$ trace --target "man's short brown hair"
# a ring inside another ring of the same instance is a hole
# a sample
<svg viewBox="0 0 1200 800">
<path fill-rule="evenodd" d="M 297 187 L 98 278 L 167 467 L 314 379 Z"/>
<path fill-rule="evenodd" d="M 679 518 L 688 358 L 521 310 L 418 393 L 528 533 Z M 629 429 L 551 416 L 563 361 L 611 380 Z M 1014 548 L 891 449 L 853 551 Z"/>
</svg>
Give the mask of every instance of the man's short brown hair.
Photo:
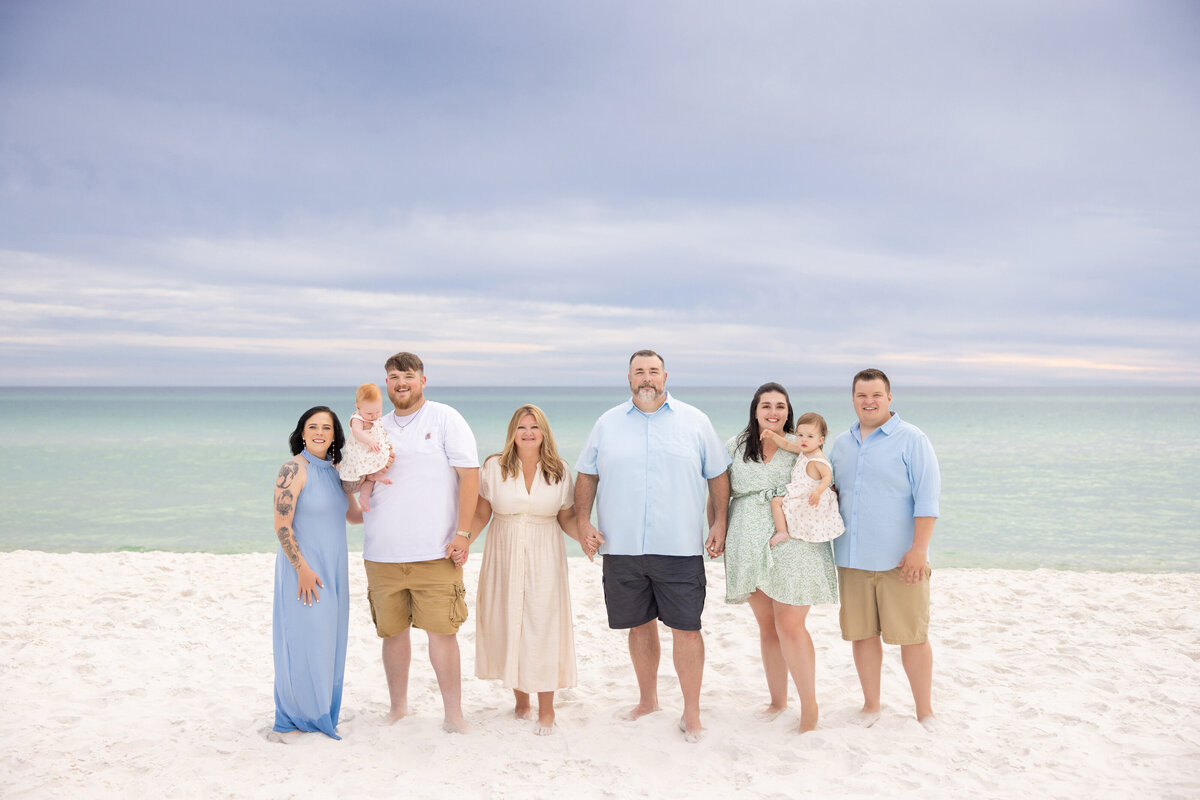
<svg viewBox="0 0 1200 800">
<path fill-rule="evenodd" d="M 385 361 L 385 373 L 394 370 L 401 372 L 406 372 L 411 371 L 419 374 L 423 374 L 423 363 L 417 355 L 407 352 L 398 352 Z"/>
<path fill-rule="evenodd" d="M 855 376 L 852 382 L 852 395 L 858 382 L 862 381 L 883 380 L 887 394 L 891 393 L 889 379 L 882 370 L 871 368 L 859 371 Z"/>
</svg>

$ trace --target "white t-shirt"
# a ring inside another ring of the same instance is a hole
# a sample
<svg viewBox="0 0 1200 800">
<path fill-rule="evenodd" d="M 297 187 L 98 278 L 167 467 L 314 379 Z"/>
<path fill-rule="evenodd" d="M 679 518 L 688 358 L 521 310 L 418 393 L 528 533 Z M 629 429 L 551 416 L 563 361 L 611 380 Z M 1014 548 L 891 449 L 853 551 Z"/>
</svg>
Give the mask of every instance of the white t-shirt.
<svg viewBox="0 0 1200 800">
<path fill-rule="evenodd" d="M 463 416 L 450 406 L 427 400 L 417 413 L 398 420 L 394 412 L 380 419 L 395 452 L 395 460 L 387 475 L 393 484 L 376 483 L 370 498 L 371 509 L 364 517 L 364 559 L 377 562 L 400 563 L 434 560 L 446 557 L 445 549 L 455 534 L 458 520 L 458 479 L 455 468 L 477 468 L 479 464 L 475 439 Z"/>
</svg>

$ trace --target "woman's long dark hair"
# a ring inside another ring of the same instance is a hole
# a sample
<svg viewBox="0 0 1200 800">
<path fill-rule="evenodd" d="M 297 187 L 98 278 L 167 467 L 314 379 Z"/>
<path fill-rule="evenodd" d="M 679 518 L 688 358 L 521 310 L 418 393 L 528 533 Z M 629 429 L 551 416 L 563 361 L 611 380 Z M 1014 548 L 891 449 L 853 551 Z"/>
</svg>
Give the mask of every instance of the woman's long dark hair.
<svg viewBox="0 0 1200 800">
<path fill-rule="evenodd" d="M 743 458 L 745 462 L 763 462 L 762 446 L 760 437 L 761 431 L 756 415 L 756 409 L 763 394 L 770 392 L 778 392 L 784 396 L 787 407 L 787 415 L 783 430 L 787 433 L 794 433 L 793 416 L 793 410 L 787 390 L 780 384 L 773 382 L 769 382 L 760 386 L 756 391 L 750 404 L 748 425 L 738 436 L 738 445 L 744 445 Z"/>
<path fill-rule="evenodd" d="M 343 429 L 335 412 L 326 406 L 318 406 L 309 409 L 302 414 L 294 430 L 289 437 L 289 445 L 293 456 L 299 455 L 304 448 L 302 432 L 308 420 L 314 415 L 321 412 L 328 413 L 332 419 L 334 431 L 334 440 L 326 457 L 335 465 L 340 463 L 345 440 Z"/>
</svg>

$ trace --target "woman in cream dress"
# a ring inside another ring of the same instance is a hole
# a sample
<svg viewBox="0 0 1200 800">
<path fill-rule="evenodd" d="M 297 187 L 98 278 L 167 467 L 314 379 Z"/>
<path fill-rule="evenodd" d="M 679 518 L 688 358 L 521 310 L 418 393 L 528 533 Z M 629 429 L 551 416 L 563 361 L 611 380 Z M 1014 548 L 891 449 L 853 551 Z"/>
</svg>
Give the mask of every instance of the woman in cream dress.
<svg viewBox="0 0 1200 800">
<path fill-rule="evenodd" d="M 535 405 L 522 405 L 510 419 L 504 451 L 486 458 L 480 473 L 480 496 L 470 533 L 473 541 L 488 524 L 477 598 L 476 677 L 499 680 L 514 692 L 516 718 L 533 719 L 530 696 L 536 692 L 538 699 L 536 734 L 543 735 L 554 732 L 554 690 L 576 685 L 576 669 L 564 534 L 579 539 L 573 509 L 573 486 L 569 466 L 559 457 L 545 414 Z"/>
</svg>

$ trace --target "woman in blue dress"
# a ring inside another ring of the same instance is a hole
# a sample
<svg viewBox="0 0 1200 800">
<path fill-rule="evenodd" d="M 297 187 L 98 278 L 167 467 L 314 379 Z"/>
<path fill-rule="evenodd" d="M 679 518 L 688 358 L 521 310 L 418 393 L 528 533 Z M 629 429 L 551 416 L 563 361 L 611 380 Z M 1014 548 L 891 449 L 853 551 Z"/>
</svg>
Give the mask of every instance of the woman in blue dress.
<svg viewBox="0 0 1200 800">
<path fill-rule="evenodd" d="M 361 523 L 362 515 L 353 496 L 343 489 L 336 467 L 345 441 L 343 430 L 333 411 L 323 405 L 305 411 L 288 441 L 294 457 L 281 467 L 275 489 L 274 525 L 280 543 L 275 566 L 273 629 L 275 719 L 272 740 L 283 741 L 304 731 L 320 731 L 335 739 L 341 703 L 349 617 L 346 522 Z"/>
</svg>

